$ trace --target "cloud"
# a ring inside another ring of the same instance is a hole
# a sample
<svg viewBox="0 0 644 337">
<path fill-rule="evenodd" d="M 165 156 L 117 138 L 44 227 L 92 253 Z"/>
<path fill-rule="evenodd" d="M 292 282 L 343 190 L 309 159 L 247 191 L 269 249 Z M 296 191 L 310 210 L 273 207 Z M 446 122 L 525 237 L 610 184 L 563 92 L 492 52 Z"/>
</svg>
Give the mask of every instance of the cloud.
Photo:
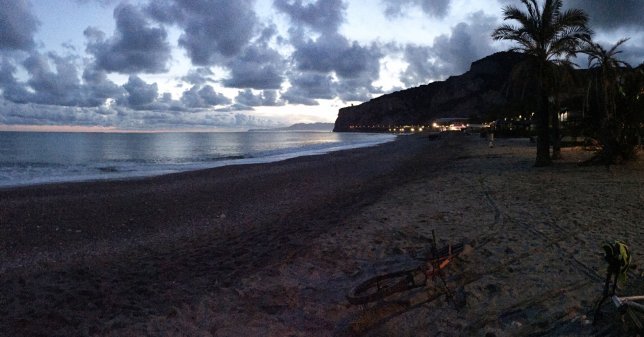
<svg viewBox="0 0 644 337">
<path fill-rule="evenodd" d="M 2 57 L 2 62 L 0 65 L 0 88 L 2 89 L 3 97 L 12 102 L 21 103 L 25 103 L 29 101 L 30 93 L 26 89 L 25 85 L 17 80 L 14 75 L 17 69 L 16 65 L 14 64 L 14 60 L 6 57 Z"/>
<path fill-rule="evenodd" d="M 290 81 L 292 86 L 286 95 L 289 101 L 309 105 L 313 102 L 307 101 L 303 95 L 310 94 L 309 98 L 319 98 L 326 99 L 333 98 L 339 92 L 342 99 L 356 96 L 356 93 L 361 92 L 359 96 L 365 99 L 369 99 L 365 92 L 378 92 L 371 84 L 378 79 L 380 68 L 380 59 L 385 55 L 376 43 L 369 46 L 362 46 L 356 42 L 351 42 L 341 35 L 336 33 L 330 33 L 319 36 L 317 40 L 300 40 L 296 36 L 292 41 L 295 50 L 292 55 L 297 71 L 291 74 Z"/>
<path fill-rule="evenodd" d="M 378 61 L 382 54 L 377 48 L 370 48 L 361 46 L 356 42 L 350 42 L 343 36 L 336 33 L 322 35 L 316 40 L 294 40 L 293 44 L 296 50 L 293 54 L 297 69 L 301 71 L 334 72 L 341 78 L 354 78 L 359 76 L 365 72 L 373 71 L 377 72 L 379 70 Z"/>
<path fill-rule="evenodd" d="M 26 59 L 23 65 L 26 70 L 30 74 L 30 78 L 27 82 L 28 86 L 34 91 L 29 100 L 31 102 L 67 106 L 84 105 L 79 96 L 81 84 L 76 66 L 73 63 L 72 58 L 62 58 L 51 52 L 47 57 L 38 53 L 34 53 Z M 53 61 L 56 71 L 51 70 L 49 64 L 49 58 Z"/>
<path fill-rule="evenodd" d="M 196 85 L 202 85 L 208 82 L 214 82 L 213 76 L 214 74 L 209 68 L 205 67 L 198 67 L 200 68 L 192 69 L 187 74 L 180 79 L 191 84 Z"/>
<path fill-rule="evenodd" d="M 134 73 L 156 73 L 165 72 L 170 58 L 170 47 L 167 41 L 167 32 L 163 27 L 152 27 L 140 9 L 130 4 L 121 4 L 114 9 L 114 17 L 116 21 L 114 36 L 108 39 L 104 39 L 104 33 L 95 28 L 89 27 L 83 32 L 88 40 L 87 52 L 95 56 L 97 67 L 106 71 L 129 74 Z"/>
<path fill-rule="evenodd" d="M 0 98 L 0 124 L 11 125 L 65 125 L 88 126 L 111 126 L 116 124 L 117 120 L 117 114 L 112 111 L 108 111 L 103 107 L 72 107 L 53 105 L 37 104 L 33 103 L 27 104 L 22 104 L 16 103 Z"/>
<path fill-rule="evenodd" d="M 443 18 L 449 14 L 450 0 L 381 0 L 385 5 L 385 15 L 389 18 L 394 18 L 406 15 L 405 14 L 405 10 L 409 8 L 420 7 L 423 12 L 430 17 Z"/>
<path fill-rule="evenodd" d="M 280 106 L 284 105 L 284 101 L 278 98 L 278 94 L 276 90 L 264 90 L 255 95 L 252 90 L 248 89 L 239 92 L 237 96 L 235 97 L 235 101 L 240 104 L 251 107 L 256 106 Z"/>
<path fill-rule="evenodd" d="M 286 62 L 278 52 L 264 44 L 248 45 L 239 56 L 227 63 L 227 65 L 230 70 L 230 77 L 223 81 L 224 86 L 236 88 L 271 89 L 279 89 L 284 79 L 284 72 L 286 68 Z"/>
<path fill-rule="evenodd" d="M 634 28 L 640 30 L 644 29 L 644 20 L 641 19 L 644 12 L 644 1 L 638 0 L 621 0 L 617 1 L 595 0 L 570 0 L 564 3 L 565 8 L 580 8 L 587 12 L 590 17 L 590 22 L 591 28 L 596 28 L 612 30 L 620 28 Z"/>
<path fill-rule="evenodd" d="M 635 40 L 630 40 L 623 45 L 623 54 L 621 54 L 621 58 L 631 65 L 631 66 L 636 67 L 644 63 L 644 36 L 640 36 L 639 41 Z"/>
<path fill-rule="evenodd" d="M 78 71 L 77 58 L 73 56 L 62 57 L 52 52 L 45 54 L 34 52 L 21 63 L 29 78 L 25 82 L 18 81 L 14 74 L 18 71 L 14 61 L 4 57 L 0 70 L 0 87 L 3 91 L 3 98 L 15 103 L 33 103 L 49 105 L 89 107 L 103 105 L 108 98 L 117 98 L 123 94 L 123 90 L 112 82 L 108 80 L 106 74 L 102 71 L 89 67 L 83 72 L 82 83 Z"/>
<path fill-rule="evenodd" d="M 222 94 L 215 92 L 212 86 L 208 85 L 201 87 L 195 86 L 184 92 L 181 98 L 181 102 L 188 108 L 208 108 L 217 105 L 231 104 L 231 100 L 226 97 Z"/>
<path fill-rule="evenodd" d="M 488 16 L 481 12 L 476 12 L 469 16 L 467 22 L 462 22 L 453 27 L 449 35 L 444 34 L 435 38 L 431 47 L 414 45 L 407 45 L 404 49 L 404 59 L 409 65 L 401 75 L 400 79 L 406 86 L 413 86 L 444 78 L 451 75 L 461 74 L 468 70 L 472 62 L 494 52 L 489 34 L 497 24 L 497 19 L 492 16 Z"/>
<path fill-rule="evenodd" d="M 35 45 L 33 37 L 40 23 L 37 19 L 31 12 L 30 4 L 26 1 L 8 0 L 0 0 L 0 50 L 19 50 L 28 51 L 32 49 Z"/>
<path fill-rule="evenodd" d="M 248 44 L 252 37 L 258 20 L 253 8 L 254 0 L 238 0 L 234 1 L 224 0 L 197 0 L 189 1 L 169 0 L 151 1 L 145 11 L 153 18 L 159 22 L 169 24 L 177 24 L 183 31 L 178 42 L 181 47 L 185 48 L 193 64 L 202 66 L 214 64 L 222 58 L 230 58 L 238 54 Z"/>
<path fill-rule="evenodd" d="M 84 84 L 83 88 L 85 99 L 87 103 L 86 106 L 98 106 L 105 103 L 109 99 L 120 100 L 125 94 L 125 90 L 122 86 L 118 86 L 107 78 L 107 74 L 105 70 L 95 68 L 95 65 L 89 65 L 84 71 L 82 76 Z"/>
<path fill-rule="evenodd" d="M 431 66 L 432 62 L 432 51 L 430 46 L 422 46 L 411 44 L 409 44 L 404 47 L 403 56 L 408 65 L 404 71 L 400 74 L 400 79 L 407 87 L 411 87 L 427 83 L 431 79 L 440 78 L 441 76 L 437 73 L 435 68 Z"/>
<path fill-rule="evenodd" d="M 135 75 L 131 75 L 128 80 L 129 81 L 122 86 L 127 91 L 127 95 L 125 98 L 128 106 L 135 108 L 144 109 L 145 106 L 155 102 L 158 96 L 158 87 L 156 83 L 148 84 L 139 77 Z"/>
<path fill-rule="evenodd" d="M 127 107 L 117 105 L 93 107 L 69 107 L 39 104 L 19 104 L 0 98 L 0 124 L 9 125 L 84 126 L 96 126 L 126 130 L 131 129 L 142 130 L 212 128 L 246 129 L 259 127 L 263 128 L 272 127 L 278 125 L 274 121 L 238 112 L 233 109 L 226 111 L 203 110 L 199 111 L 149 110 L 133 110 Z"/>
<path fill-rule="evenodd" d="M 340 26 L 345 20 L 344 12 L 348 6 L 341 0 L 319 0 L 305 5 L 301 0 L 275 0 L 274 3 L 275 8 L 288 15 L 292 22 L 299 26 L 303 25 L 315 31 L 325 33 L 336 32 Z"/>
<path fill-rule="evenodd" d="M 376 88 L 371 85 L 371 81 L 366 81 L 359 79 L 351 79 L 347 80 L 339 81 L 335 86 L 336 93 L 341 100 L 345 102 L 358 101 L 362 102 L 370 100 L 374 94 L 382 94 L 383 92 L 381 88 Z"/>
<path fill-rule="evenodd" d="M 369 93 L 377 91 L 371 84 L 378 79 L 380 67 L 379 62 L 383 55 L 382 51 L 375 43 L 370 46 L 364 46 L 355 41 L 350 41 L 339 32 L 340 25 L 345 22 L 346 4 L 341 0 L 325 1 L 319 0 L 305 4 L 300 0 L 275 0 L 274 4 L 276 8 L 286 14 L 294 26 L 289 30 L 290 42 L 294 49 L 292 55 L 295 71 L 290 72 L 289 79 L 291 86 L 282 96 L 287 101 L 294 104 L 317 105 L 316 99 L 332 99 L 339 95 L 342 99 L 359 97 L 369 99 Z M 319 34 L 318 35 L 307 33 L 307 29 Z"/>
<path fill-rule="evenodd" d="M 106 7 L 114 3 L 118 2 L 118 0 L 73 0 L 76 2 L 81 5 L 84 5 L 90 2 L 96 2 L 102 6 Z"/>
<path fill-rule="evenodd" d="M 315 99 L 331 99 L 335 97 L 336 93 L 333 78 L 329 75 L 310 72 L 303 72 L 290 76 L 291 87 L 286 92 L 282 93 L 282 98 L 293 104 L 312 105 L 316 105 L 320 104 Z"/>
</svg>

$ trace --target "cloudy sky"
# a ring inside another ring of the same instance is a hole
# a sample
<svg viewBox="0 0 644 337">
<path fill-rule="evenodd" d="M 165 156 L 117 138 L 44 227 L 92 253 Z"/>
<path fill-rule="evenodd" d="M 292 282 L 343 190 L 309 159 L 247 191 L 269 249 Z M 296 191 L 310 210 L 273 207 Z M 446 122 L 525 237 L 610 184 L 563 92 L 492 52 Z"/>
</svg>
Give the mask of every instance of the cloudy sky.
<svg viewBox="0 0 644 337">
<path fill-rule="evenodd" d="M 521 5 L 518 0 L 155 0 L 0 0 L 0 130 L 48 129 L 61 130 L 190 130 L 194 129 L 231 130 L 274 126 L 299 122 L 333 122 L 340 107 L 359 103 L 389 92 L 447 78 L 467 71 L 471 62 L 497 51 L 509 48 L 508 43 L 494 42 L 489 38 L 491 31 L 501 23 L 501 7 L 508 4 Z M 568 0 L 565 7 L 580 7 L 590 14 L 596 41 L 609 45 L 624 37 L 630 37 L 621 56 L 634 66 L 644 61 L 644 0 Z"/>
</svg>

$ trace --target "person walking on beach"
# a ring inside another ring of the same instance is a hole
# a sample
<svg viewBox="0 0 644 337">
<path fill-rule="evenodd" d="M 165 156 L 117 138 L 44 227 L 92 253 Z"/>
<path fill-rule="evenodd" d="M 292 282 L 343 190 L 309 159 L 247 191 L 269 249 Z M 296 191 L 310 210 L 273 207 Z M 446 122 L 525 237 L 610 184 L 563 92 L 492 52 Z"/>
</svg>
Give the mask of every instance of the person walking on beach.
<svg viewBox="0 0 644 337">
<path fill-rule="evenodd" d="M 489 142 L 489 148 L 493 148 L 494 146 L 494 130 L 495 126 L 493 125 L 491 125 L 487 134 L 487 138 Z"/>
</svg>

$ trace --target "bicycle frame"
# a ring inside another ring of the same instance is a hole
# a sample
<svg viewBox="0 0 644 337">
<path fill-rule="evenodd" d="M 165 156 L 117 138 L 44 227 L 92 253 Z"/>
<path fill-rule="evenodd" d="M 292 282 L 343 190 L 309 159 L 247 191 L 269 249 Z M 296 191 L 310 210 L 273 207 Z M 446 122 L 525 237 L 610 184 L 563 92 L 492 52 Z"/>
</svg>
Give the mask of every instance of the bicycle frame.
<svg viewBox="0 0 644 337">
<path fill-rule="evenodd" d="M 620 297 L 615 295 L 611 297 L 614 304 L 618 309 L 631 308 L 640 312 L 644 314 L 644 304 L 637 303 L 636 301 L 644 301 L 644 296 L 634 296 Z"/>
<path fill-rule="evenodd" d="M 641 314 L 644 314 L 644 305 L 635 301 L 644 301 L 644 296 L 632 296 L 620 297 L 614 294 L 611 298 L 613 303 L 621 314 L 628 313 L 634 323 L 639 330 L 644 329 L 644 327 L 640 319 L 635 314 L 633 311 L 637 311 Z"/>
</svg>

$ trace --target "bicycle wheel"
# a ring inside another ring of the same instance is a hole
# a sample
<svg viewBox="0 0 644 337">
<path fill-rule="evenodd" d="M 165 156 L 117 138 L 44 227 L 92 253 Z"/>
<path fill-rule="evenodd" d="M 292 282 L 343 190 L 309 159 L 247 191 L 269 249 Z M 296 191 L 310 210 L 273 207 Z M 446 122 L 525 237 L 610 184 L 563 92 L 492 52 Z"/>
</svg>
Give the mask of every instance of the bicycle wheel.
<svg viewBox="0 0 644 337">
<path fill-rule="evenodd" d="M 445 246 L 437 250 L 436 255 L 436 256 L 430 252 L 427 257 L 428 260 L 445 258 L 449 256 L 451 251 L 451 256 L 455 256 L 461 253 L 464 249 L 464 243 L 457 243 L 459 244 Z"/>
<path fill-rule="evenodd" d="M 356 286 L 347 296 L 347 300 L 352 304 L 363 304 L 375 301 L 381 299 L 395 293 L 404 291 L 419 287 L 424 286 L 425 282 L 416 282 L 415 277 L 420 274 L 419 268 L 408 270 L 400 271 L 377 276 L 369 279 Z"/>
</svg>

